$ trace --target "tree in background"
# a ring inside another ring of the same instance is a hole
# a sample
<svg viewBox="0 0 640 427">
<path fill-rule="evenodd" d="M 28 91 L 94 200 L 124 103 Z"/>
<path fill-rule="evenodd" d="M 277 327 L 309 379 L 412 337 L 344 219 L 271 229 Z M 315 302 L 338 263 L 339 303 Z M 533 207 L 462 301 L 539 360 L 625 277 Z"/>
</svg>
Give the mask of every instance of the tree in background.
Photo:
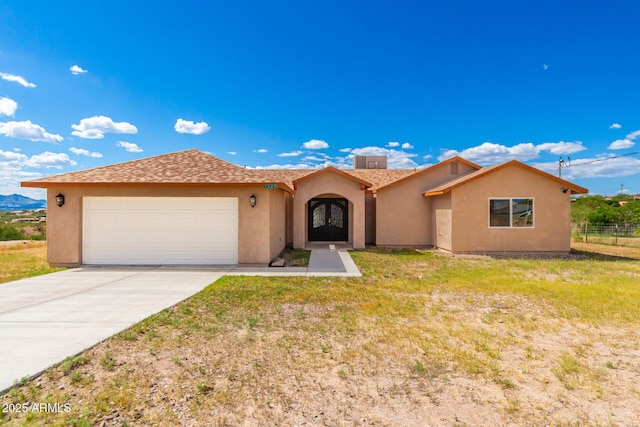
<svg viewBox="0 0 640 427">
<path fill-rule="evenodd" d="M 633 196 L 623 195 L 619 195 L 608 200 L 601 196 L 594 196 L 578 197 L 572 201 L 571 215 L 573 223 L 583 224 L 588 221 L 591 224 L 607 224 L 640 223 L 640 200 L 634 200 Z"/>
</svg>

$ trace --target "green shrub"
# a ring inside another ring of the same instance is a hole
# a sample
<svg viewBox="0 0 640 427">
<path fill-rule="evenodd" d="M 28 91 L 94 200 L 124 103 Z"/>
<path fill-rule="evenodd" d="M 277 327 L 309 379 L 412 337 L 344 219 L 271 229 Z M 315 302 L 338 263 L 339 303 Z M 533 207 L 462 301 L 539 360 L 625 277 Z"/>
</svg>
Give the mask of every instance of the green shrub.
<svg viewBox="0 0 640 427">
<path fill-rule="evenodd" d="M 0 241 L 19 240 L 24 240 L 25 238 L 24 234 L 20 231 L 14 226 L 9 224 L 0 224 Z"/>
</svg>

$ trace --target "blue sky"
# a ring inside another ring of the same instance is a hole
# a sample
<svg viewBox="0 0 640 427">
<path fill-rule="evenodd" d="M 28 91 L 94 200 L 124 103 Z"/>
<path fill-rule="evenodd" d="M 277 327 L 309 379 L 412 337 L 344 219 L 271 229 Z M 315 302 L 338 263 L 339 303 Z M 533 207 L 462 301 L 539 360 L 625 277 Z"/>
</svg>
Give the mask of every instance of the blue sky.
<svg viewBox="0 0 640 427">
<path fill-rule="evenodd" d="M 114 1 L 91 5 L 78 1 L 17 1 L 0 3 L 0 194 L 18 193 L 44 198 L 43 190 L 20 188 L 19 181 L 197 147 L 241 166 L 282 168 L 351 167 L 354 154 L 387 154 L 391 168 L 420 168 L 456 154 L 486 166 L 515 158 L 555 174 L 560 156 L 566 161 L 562 175 L 595 193 L 613 195 L 621 190 L 640 194 L 640 33 L 637 22 L 640 6 L 637 1 L 439 1 L 393 2 L 297 1 L 185 2 Z"/>
</svg>

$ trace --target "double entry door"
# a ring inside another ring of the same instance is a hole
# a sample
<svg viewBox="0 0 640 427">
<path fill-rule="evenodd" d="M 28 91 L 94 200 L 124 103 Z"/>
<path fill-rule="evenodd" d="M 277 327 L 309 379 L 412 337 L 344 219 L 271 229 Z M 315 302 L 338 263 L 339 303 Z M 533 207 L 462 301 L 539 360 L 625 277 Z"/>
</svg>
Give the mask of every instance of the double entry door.
<svg viewBox="0 0 640 427">
<path fill-rule="evenodd" d="M 308 203 L 308 241 L 348 241 L 348 202 L 346 199 L 332 198 L 313 198 Z"/>
</svg>

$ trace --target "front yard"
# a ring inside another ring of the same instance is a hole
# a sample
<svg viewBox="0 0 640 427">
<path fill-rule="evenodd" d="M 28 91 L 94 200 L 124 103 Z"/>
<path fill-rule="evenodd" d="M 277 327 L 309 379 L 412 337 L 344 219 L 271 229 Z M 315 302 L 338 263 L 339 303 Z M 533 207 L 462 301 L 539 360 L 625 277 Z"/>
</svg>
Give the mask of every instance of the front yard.
<svg viewBox="0 0 640 427">
<path fill-rule="evenodd" d="M 46 241 L 22 241 L 20 242 L 0 242 L 0 284 L 11 281 L 17 280 L 21 278 L 35 276 L 49 273 L 60 270 L 55 268 L 50 267 L 46 260 Z"/>
<path fill-rule="evenodd" d="M 584 247 L 566 259 L 522 259 L 448 256 L 433 252 L 368 250 L 350 253 L 363 274 L 363 278 L 271 278 L 225 277 L 187 301 L 151 317 L 90 350 L 11 390 L 0 398 L 2 404 L 43 402 L 69 404 L 70 413 L 1 413 L 1 425 L 237 425 L 445 425 L 449 426 L 508 425 L 640 425 L 640 254 L 633 250 L 604 256 L 592 254 L 594 247 Z"/>
</svg>

